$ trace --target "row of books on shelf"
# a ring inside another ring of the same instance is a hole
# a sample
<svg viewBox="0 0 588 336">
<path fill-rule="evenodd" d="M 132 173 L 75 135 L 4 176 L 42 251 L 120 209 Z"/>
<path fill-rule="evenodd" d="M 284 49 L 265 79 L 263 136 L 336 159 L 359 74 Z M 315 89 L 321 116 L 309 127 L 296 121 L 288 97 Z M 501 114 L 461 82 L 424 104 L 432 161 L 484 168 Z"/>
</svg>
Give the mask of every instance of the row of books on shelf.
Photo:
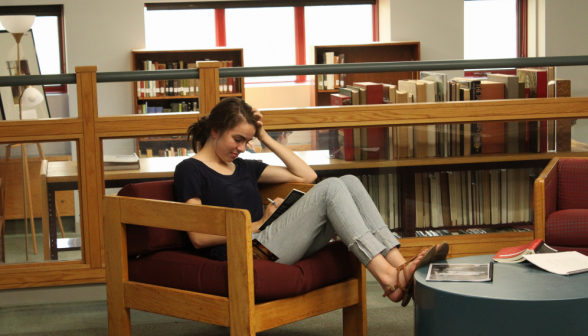
<svg viewBox="0 0 588 336">
<path fill-rule="evenodd" d="M 146 102 L 137 105 L 137 114 L 159 113 L 178 112 L 198 112 L 198 101 L 183 101 L 181 102 L 173 102 L 169 103 L 169 106 L 161 106 L 161 104 L 156 104 L 159 106 L 152 106 L 155 104 L 150 104 Z"/>
<path fill-rule="evenodd" d="M 477 154 L 571 151 L 571 120 L 552 120 L 548 121 L 507 122 L 488 122 L 468 124 L 384 127 L 346 129 L 334 130 L 338 135 L 330 134 L 329 149 L 333 157 L 351 161 L 375 159 L 393 159 L 413 157 L 436 157 L 465 156 Z M 399 80 L 397 85 L 367 82 L 357 82 L 338 89 L 338 93 L 331 94 L 331 105 L 395 104 L 404 103 L 525 98 L 567 97 L 571 95 L 570 80 L 559 80 L 547 81 L 547 69 L 518 69 L 518 75 L 488 74 L 488 78 L 454 78 L 448 81 L 445 73 L 421 72 L 421 80 Z"/>
<path fill-rule="evenodd" d="M 146 148 L 145 151 L 144 157 L 152 157 L 156 156 L 160 157 L 164 157 L 187 156 L 191 156 L 195 154 L 193 150 L 182 147 L 178 148 L 170 147 L 168 148 L 160 149 Z M 143 158 L 143 154 L 142 155 Z"/>
<path fill-rule="evenodd" d="M 316 78 L 318 87 L 318 90 L 331 90 L 346 86 L 346 74 L 318 74 Z M 340 64 L 345 63 L 345 55 L 341 53 L 337 55 L 333 52 L 326 52 L 322 54 L 323 64 Z"/>
<path fill-rule="evenodd" d="M 416 227 L 421 228 L 430 227 L 434 228 L 456 226 L 508 224 L 533 221 L 533 184 L 536 177 L 540 172 L 539 168 L 520 168 L 516 169 L 503 169 L 468 171 L 456 171 L 425 173 L 415 173 L 415 193 Z"/>
<path fill-rule="evenodd" d="M 398 173 L 392 173 L 390 174 L 381 174 L 363 175 L 357 176 L 361 181 L 374 203 L 377 207 L 384 223 L 387 223 L 390 229 L 397 229 L 401 227 L 400 191 L 398 177 Z M 325 178 L 317 178 L 317 183 Z"/>
<path fill-rule="evenodd" d="M 137 98 L 176 96 L 197 96 L 199 93 L 200 80 L 196 78 L 191 79 L 180 79 L 166 80 L 144 81 L 137 81 Z M 160 62 L 148 60 L 143 60 L 143 70 L 162 70 L 185 69 L 197 69 L 196 62 L 192 63 L 188 63 L 181 60 L 173 62 Z M 219 90 L 221 94 L 235 93 L 242 92 L 240 80 L 236 78 L 219 78 Z M 234 61 L 230 60 L 219 61 L 222 67 L 232 67 Z"/>
<path fill-rule="evenodd" d="M 454 230 L 451 231 L 446 229 L 430 230 L 419 230 L 415 231 L 415 237 L 434 237 L 450 235 L 476 234 L 481 234 L 503 232 L 528 232 L 533 230 L 527 228 L 523 228 L 505 227 L 507 228 L 493 229 L 494 230 L 488 229 L 474 228 Z"/>
</svg>

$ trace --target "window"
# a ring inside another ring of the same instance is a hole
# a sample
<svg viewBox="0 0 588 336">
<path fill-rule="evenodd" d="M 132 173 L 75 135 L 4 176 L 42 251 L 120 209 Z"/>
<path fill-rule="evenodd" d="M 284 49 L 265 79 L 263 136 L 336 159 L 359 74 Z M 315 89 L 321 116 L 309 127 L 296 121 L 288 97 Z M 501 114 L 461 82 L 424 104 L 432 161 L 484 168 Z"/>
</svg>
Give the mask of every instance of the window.
<svg viewBox="0 0 588 336">
<path fill-rule="evenodd" d="M 294 22 L 294 7 L 279 7 L 277 8 L 243 8 L 227 9 L 225 13 L 227 46 L 243 48 L 245 66 L 269 66 L 296 65 Z M 253 83 L 283 81 L 294 81 L 296 76 L 283 76 L 279 77 L 253 77 L 245 78 L 246 83 Z"/>
<path fill-rule="evenodd" d="M 505 58 L 513 58 L 517 57 L 517 19 L 516 0 L 487 0 L 483 1 L 464 1 L 464 59 L 482 59 Z"/>
<path fill-rule="evenodd" d="M 48 6 L 10 6 L 0 7 L 0 12 L 3 15 L 36 15 L 32 30 L 41 74 L 58 74 L 65 73 L 64 41 L 63 38 L 63 5 L 50 5 Z M 45 85 L 46 92 L 67 92 L 67 85 Z M 0 30 L 6 30 L 1 25 L 0 23 Z"/>
<path fill-rule="evenodd" d="M 303 64 L 309 64 L 311 46 L 344 43 L 368 43 L 374 41 L 374 25 L 372 21 L 375 0 L 344 1 L 348 5 L 337 5 L 336 0 L 297 1 L 304 10 L 300 17 L 299 7 L 286 6 L 272 1 L 256 1 L 251 3 L 258 7 L 252 7 L 247 2 L 239 1 L 146 4 L 145 27 L 147 49 L 202 49 L 214 46 L 225 46 L 235 48 L 243 48 L 245 66 L 277 66 Z M 245 78 L 246 83 L 283 82 L 294 82 L 297 76 L 279 76 L 281 77 Z M 295 33 L 301 24 L 304 34 L 302 38 Z M 197 31 L 199 34 L 177 34 L 178 31 Z M 353 29 L 346 29 L 345 22 L 353 22 Z M 306 51 L 306 61 L 302 60 Z"/>
<path fill-rule="evenodd" d="M 153 50 L 196 49 L 202 49 L 216 47 L 214 26 L 215 22 L 214 9 L 196 9 L 194 10 L 157 10 L 149 11 L 145 10 L 145 28 L 146 48 Z"/>
</svg>

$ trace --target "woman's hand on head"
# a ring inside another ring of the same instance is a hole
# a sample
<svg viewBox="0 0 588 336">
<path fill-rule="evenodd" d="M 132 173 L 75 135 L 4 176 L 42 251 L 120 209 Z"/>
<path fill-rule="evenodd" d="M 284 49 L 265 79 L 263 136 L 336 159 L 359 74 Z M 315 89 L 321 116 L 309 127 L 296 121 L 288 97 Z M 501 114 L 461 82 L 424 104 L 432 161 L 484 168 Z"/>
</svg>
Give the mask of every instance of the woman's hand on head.
<svg viewBox="0 0 588 336">
<path fill-rule="evenodd" d="M 257 118 L 257 126 L 258 124 L 257 131 L 255 137 L 261 141 L 263 141 L 263 140 L 267 134 L 264 128 L 263 127 L 263 116 L 260 111 L 256 108 L 253 108 L 252 110 Z"/>
</svg>

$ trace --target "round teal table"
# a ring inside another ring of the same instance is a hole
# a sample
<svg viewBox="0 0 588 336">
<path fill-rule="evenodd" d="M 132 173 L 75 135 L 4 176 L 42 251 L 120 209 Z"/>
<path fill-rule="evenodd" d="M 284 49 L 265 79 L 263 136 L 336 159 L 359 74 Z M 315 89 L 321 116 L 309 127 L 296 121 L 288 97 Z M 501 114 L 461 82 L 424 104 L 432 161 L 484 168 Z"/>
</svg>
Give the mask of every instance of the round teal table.
<svg viewBox="0 0 588 336">
<path fill-rule="evenodd" d="M 415 272 L 415 335 L 493 335 L 537 335 L 588 335 L 588 272 L 569 276 L 556 275 L 543 270 L 527 262 L 515 264 L 494 263 L 493 282 L 426 282 L 428 267 L 423 267 Z M 492 261 L 492 255 L 476 256 L 450 259 L 441 263 L 487 263 Z"/>
</svg>

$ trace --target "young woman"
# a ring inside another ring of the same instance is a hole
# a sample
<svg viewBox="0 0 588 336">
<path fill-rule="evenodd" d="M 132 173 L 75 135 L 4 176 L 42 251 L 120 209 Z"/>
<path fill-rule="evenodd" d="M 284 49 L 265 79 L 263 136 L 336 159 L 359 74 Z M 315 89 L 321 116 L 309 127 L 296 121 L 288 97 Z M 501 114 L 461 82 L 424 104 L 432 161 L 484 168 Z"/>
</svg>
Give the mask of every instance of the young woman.
<svg viewBox="0 0 588 336">
<path fill-rule="evenodd" d="M 257 230 L 284 200 L 278 198 L 263 211 L 257 183 L 314 182 L 318 176 L 307 164 L 291 151 L 270 137 L 264 129 L 262 114 L 239 98 L 226 98 L 214 107 L 209 116 L 201 118 L 188 128 L 188 137 L 194 148 L 201 147 L 195 155 L 177 165 L 174 177 L 174 198 L 179 202 L 246 209 L 250 211 L 252 223 L 252 236 L 278 258 L 277 262 L 291 265 L 323 248 L 336 233 L 360 261 L 375 277 L 392 301 L 410 300 L 412 275 L 417 267 L 428 263 L 434 258 L 444 258 L 448 248 L 446 244 L 441 248 L 431 248 L 420 253 L 407 263 L 398 250 L 399 243 L 389 230 L 362 184 L 356 177 L 350 175 L 339 178 L 329 178 L 319 183 L 266 229 L 262 231 Z M 226 260 L 226 237 L 189 232 L 190 239 L 195 248 L 201 249 L 204 255 L 212 259 Z M 237 156 L 246 150 L 247 143 L 255 136 L 285 163 L 286 167 L 269 166 L 259 161 L 241 159 Z"/>
</svg>

